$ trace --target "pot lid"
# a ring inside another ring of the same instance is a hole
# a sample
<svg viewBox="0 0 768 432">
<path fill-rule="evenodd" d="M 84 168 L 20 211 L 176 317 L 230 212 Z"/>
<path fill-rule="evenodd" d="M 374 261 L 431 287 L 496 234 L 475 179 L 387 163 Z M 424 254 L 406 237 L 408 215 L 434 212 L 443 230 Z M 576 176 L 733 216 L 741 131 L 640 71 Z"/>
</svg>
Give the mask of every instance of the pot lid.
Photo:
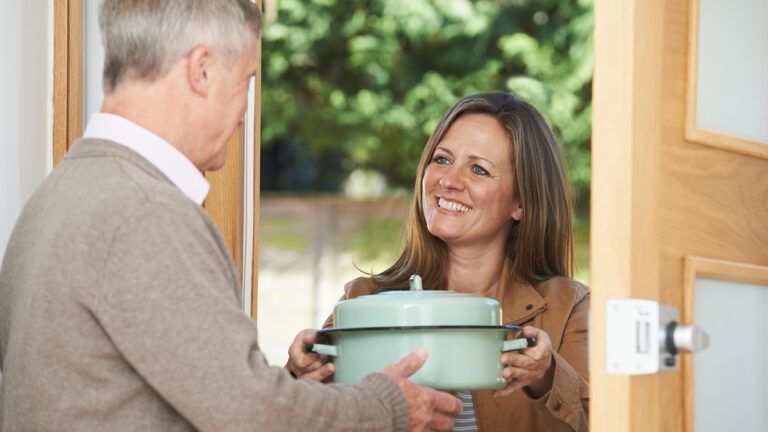
<svg viewBox="0 0 768 432">
<path fill-rule="evenodd" d="M 414 274 L 411 278 L 409 291 L 388 291 L 377 294 L 364 296 L 339 302 L 334 309 L 334 327 L 338 329 L 347 328 L 395 327 L 428 326 L 501 326 L 501 309 L 498 301 L 492 298 L 440 290 L 423 290 L 420 277 Z"/>
</svg>

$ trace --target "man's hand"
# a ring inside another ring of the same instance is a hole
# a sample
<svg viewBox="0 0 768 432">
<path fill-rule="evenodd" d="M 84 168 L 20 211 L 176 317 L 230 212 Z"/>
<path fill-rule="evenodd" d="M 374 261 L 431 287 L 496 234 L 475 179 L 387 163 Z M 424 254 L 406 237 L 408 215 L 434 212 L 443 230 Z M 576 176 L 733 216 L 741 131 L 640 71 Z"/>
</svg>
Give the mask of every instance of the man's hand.
<svg viewBox="0 0 768 432">
<path fill-rule="evenodd" d="M 318 381 L 323 381 L 330 377 L 335 371 L 333 363 L 329 363 L 329 357 L 314 353 L 303 352 L 305 344 L 311 344 L 320 342 L 318 338 L 319 334 L 316 330 L 310 329 L 306 329 L 299 332 L 289 348 L 289 359 L 285 367 L 296 377 Z"/>
<path fill-rule="evenodd" d="M 427 358 L 427 351 L 423 349 L 418 349 L 404 358 L 398 363 L 386 367 L 382 372 L 394 380 L 401 388 L 407 401 L 409 415 L 408 430 L 413 432 L 430 431 L 450 431 L 453 426 L 455 415 L 461 411 L 462 406 L 458 399 L 447 393 L 419 386 L 411 382 L 407 379 L 423 366 Z"/>
</svg>

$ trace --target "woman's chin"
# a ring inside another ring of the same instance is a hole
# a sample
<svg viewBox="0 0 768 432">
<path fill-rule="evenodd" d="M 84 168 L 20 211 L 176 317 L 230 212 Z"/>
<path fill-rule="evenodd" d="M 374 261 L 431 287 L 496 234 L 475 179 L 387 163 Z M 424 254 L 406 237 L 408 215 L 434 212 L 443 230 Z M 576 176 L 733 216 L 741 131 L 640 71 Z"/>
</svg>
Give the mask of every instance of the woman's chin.
<svg viewBox="0 0 768 432">
<path fill-rule="evenodd" d="M 434 229 L 429 232 L 435 237 L 441 240 L 445 243 L 449 245 L 459 240 L 461 236 L 461 232 L 456 232 L 456 230 Z"/>
</svg>

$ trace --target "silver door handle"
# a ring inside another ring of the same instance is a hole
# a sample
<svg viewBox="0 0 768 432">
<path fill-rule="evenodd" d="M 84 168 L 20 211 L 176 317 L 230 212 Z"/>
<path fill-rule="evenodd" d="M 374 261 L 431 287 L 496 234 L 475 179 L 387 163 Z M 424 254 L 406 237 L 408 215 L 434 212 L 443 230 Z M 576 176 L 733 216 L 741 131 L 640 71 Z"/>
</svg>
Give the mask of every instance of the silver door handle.
<svg viewBox="0 0 768 432">
<path fill-rule="evenodd" d="M 678 324 L 675 320 L 666 325 L 663 336 L 665 351 L 671 354 L 676 354 L 679 352 L 698 352 L 708 347 L 710 342 L 709 336 L 705 331 L 695 324 L 685 325 Z"/>
</svg>

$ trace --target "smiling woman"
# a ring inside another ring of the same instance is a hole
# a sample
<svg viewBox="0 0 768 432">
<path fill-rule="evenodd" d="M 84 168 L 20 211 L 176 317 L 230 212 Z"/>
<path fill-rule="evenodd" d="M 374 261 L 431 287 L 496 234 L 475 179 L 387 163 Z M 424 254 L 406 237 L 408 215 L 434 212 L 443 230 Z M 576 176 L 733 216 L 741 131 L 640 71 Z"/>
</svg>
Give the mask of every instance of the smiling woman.
<svg viewBox="0 0 768 432">
<path fill-rule="evenodd" d="M 443 117 L 425 146 L 417 171 L 413 202 L 408 219 L 406 244 L 400 257 L 394 265 L 374 278 L 382 290 L 405 289 L 411 273 L 423 274 L 425 285 L 451 289 L 447 268 L 452 257 L 452 236 L 471 242 L 482 251 L 500 251 L 499 263 L 505 255 L 514 277 L 532 284 L 558 276 L 571 276 L 573 267 L 572 199 L 567 173 L 559 145 L 547 123 L 535 108 L 511 94 L 491 93 L 467 97 L 453 106 Z M 496 228 L 493 244 L 486 243 L 492 238 L 462 232 L 458 229 L 440 234 L 441 223 L 460 222 L 463 228 L 491 232 Z M 440 197 L 444 207 L 470 209 L 467 213 L 452 219 L 448 218 L 452 213 L 440 208 Z"/>
<path fill-rule="evenodd" d="M 503 248 L 511 226 L 510 218 L 518 222 L 523 213 L 515 187 L 514 171 L 510 162 L 512 151 L 506 131 L 492 116 L 484 114 L 469 114 L 457 120 L 435 150 L 430 162 L 424 171 L 422 185 L 422 196 L 423 212 L 429 232 L 444 241 L 467 246 L 477 243 L 487 250 Z"/>
<path fill-rule="evenodd" d="M 568 178 L 559 145 L 542 115 L 528 103 L 508 93 L 487 93 L 463 98 L 444 115 L 423 150 L 416 178 L 414 196 L 407 222 L 405 245 L 398 259 L 387 270 L 368 278 L 358 278 L 345 286 L 345 299 L 407 288 L 410 274 L 421 274 L 427 287 L 494 298 L 502 304 L 502 324 L 524 325 L 523 336 L 537 338 L 536 346 L 501 355 L 500 363 L 507 386 L 494 392 L 476 389 L 461 392 L 465 409 L 455 423 L 464 430 L 587 430 L 589 395 L 587 355 L 588 288 L 571 279 L 573 264 L 572 204 Z M 315 354 L 301 353 L 302 343 L 315 343 L 314 331 L 300 332 L 291 348 L 288 366 L 294 374 L 325 380 L 334 370 Z"/>
</svg>

